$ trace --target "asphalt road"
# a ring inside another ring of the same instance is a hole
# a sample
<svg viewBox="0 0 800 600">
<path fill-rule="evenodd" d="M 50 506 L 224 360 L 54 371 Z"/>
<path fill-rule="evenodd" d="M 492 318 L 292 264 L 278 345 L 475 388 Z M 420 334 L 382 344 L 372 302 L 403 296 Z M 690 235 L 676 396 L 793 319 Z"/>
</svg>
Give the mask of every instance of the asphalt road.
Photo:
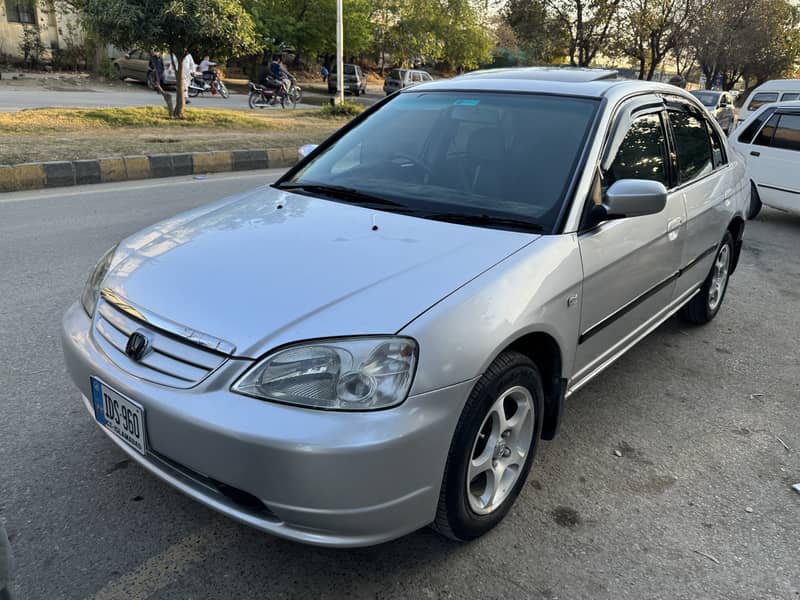
<svg viewBox="0 0 800 600">
<path fill-rule="evenodd" d="M 145 106 L 152 105 L 165 106 L 162 98 L 154 92 L 149 91 L 144 84 L 130 83 L 124 86 L 117 84 L 106 89 L 90 88 L 79 90 L 52 91 L 37 87 L 25 88 L 0 87 L 0 111 L 7 112 L 35 108 L 56 108 L 61 107 L 84 108 L 95 108 Z M 250 111 L 247 94 L 234 93 L 227 99 L 208 94 L 191 99 L 190 108 L 205 108 L 243 110 Z M 296 108 L 312 108 L 322 104 L 330 98 L 325 94 L 308 93 L 306 102 L 298 104 Z M 372 104 L 383 95 L 373 92 L 357 100 L 362 104 Z M 356 100 L 348 95 L 348 99 Z"/>
<path fill-rule="evenodd" d="M 426 529 L 376 548 L 342 551 L 314 548 L 283 541 L 241 526 L 187 499 L 130 462 L 93 424 L 65 372 L 58 338 L 61 314 L 79 295 L 88 269 L 105 249 L 124 236 L 158 219 L 268 180 L 270 173 L 218 175 L 201 181 L 189 178 L 0 195 L 0 517 L 5 523 L 17 561 L 17 588 L 22 600 L 90 598 L 390 598 L 797 599 L 800 594 L 799 554 L 800 496 L 789 487 L 800 480 L 800 355 L 797 349 L 800 308 L 800 219 L 767 209 L 747 227 L 744 254 L 719 317 L 709 326 L 694 329 L 672 319 L 568 402 L 562 431 L 555 441 L 542 444 L 527 485 L 510 515 L 494 532 L 470 544 L 455 544 Z"/>
</svg>

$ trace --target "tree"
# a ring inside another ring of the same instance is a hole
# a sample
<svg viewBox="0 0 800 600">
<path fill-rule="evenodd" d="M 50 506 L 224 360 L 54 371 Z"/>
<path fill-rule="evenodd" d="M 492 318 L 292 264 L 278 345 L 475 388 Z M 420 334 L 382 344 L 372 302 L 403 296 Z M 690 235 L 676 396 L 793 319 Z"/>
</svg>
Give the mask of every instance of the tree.
<svg viewBox="0 0 800 600">
<path fill-rule="evenodd" d="M 243 4 L 255 21 L 259 38 L 275 50 L 284 47 L 291 46 L 299 53 L 313 56 L 334 53 L 336 48 L 336 0 L 244 0 Z M 370 48 L 374 28 L 370 20 L 373 9 L 369 0 L 346 0 L 343 5 L 344 29 L 344 45 L 346 54 L 353 56 L 358 55 Z"/>
<path fill-rule="evenodd" d="M 173 109 L 171 96 L 158 87 L 171 113 L 177 118 L 182 118 L 185 105 L 184 97 L 180 87 L 184 76 L 182 60 L 187 53 L 204 53 L 220 56 L 238 55 L 253 51 L 257 47 L 253 22 L 238 0 L 74 0 L 75 4 L 102 38 L 121 48 L 168 49 L 177 59 L 177 77 L 179 89 Z"/>
<path fill-rule="evenodd" d="M 599 53 L 609 49 L 610 45 L 609 39 L 615 25 L 622 0 L 545 0 L 545 5 L 549 13 L 553 14 L 560 26 L 569 36 L 568 56 L 571 66 L 589 67 Z"/>
<path fill-rule="evenodd" d="M 638 63 L 638 78 L 652 80 L 656 70 L 679 41 L 688 24 L 696 3 L 695 0 L 626 0 L 623 9 L 623 25 L 620 38 L 619 49 L 622 54 L 631 58 Z"/>
<path fill-rule="evenodd" d="M 753 79 L 758 83 L 783 75 L 792 68 L 800 55 L 800 32 L 798 28 L 800 17 L 797 7 L 788 0 L 730 0 L 724 4 L 705 3 L 698 12 L 698 20 L 691 39 L 696 50 L 697 61 L 705 77 L 707 86 L 711 86 L 717 80 L 722 79 L 724 88 L 730 89 L 743 78 Z"/>
<path fill-rule="evenodd" d="M 561 61 L 568 55 L 570 44 L 570 38 L 568 30 L 564 27 L 563 22 L 558 21 L 549 14 L 545 0 L 509 0 L 506 4 L 503 14 L 504 19 L 512 29 L 515 34 L 521 48 L 526 54 L 530 63 L 549 64 Z"/>
</svg>

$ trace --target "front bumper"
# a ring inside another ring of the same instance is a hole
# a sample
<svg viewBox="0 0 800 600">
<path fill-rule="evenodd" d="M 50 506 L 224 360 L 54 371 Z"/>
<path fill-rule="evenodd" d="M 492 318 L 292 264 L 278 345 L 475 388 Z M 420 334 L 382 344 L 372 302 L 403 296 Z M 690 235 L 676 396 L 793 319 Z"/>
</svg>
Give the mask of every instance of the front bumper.
<svg viewBox="0 0 800 600">
<path fill-rule="evenodd" d="M 112 388 L 142 405 L 145 412 L 147 454 L 143 456 L 100 425 L 113 441 L 132 458 L 155 475 L 196 500 L 239 521 L 281 537 L 312 544 L 339 547 L 372 545 L 402 536 L 433 521 L 449 445 L 472 381 L 409 398 L 404 404 L 388 410 L 359 413 L 328 412 L 281 405 L 242 396 L 227 391 L 231 383 L 251 362 L 231 358 L 210 377 L 190 390 L 178 390 L 140 380 L 115 366 L 95 342 L 90 321 L 78 302 L 67 311 L 63 323 L 62 340 L 67 368 L 92 416 L 90 376 L 97 376 Z"/>
</svg>

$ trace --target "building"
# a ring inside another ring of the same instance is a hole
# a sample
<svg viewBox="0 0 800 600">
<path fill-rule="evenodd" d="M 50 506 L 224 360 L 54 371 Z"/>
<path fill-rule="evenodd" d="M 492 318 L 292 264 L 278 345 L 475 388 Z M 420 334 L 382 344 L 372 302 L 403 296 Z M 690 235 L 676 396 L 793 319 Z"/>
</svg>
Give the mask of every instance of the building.
<svg viewBox="0 0 800 600">
<path fill-rule="evenodd" d="M 38 27 L 38 35 L 45 49 L 42 59 L 47 61 L 52 55 L 52 51 L 62 49 L 71 44 L 79 43 L 82 38 L 82 33 L 79 28 L 75 16 L 63 9 L 52 0 L 0 0 L 0 58 L 22 59 L 23 54 L 20 48 L 25 30 Z"/>
</svg>

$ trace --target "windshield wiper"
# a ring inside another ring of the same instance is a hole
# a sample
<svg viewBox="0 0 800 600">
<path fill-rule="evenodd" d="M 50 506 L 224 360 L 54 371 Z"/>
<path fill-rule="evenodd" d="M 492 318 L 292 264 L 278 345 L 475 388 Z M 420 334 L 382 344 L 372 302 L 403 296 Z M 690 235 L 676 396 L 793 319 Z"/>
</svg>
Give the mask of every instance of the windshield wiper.
<svg viewBox="0 0 800 600">
<path fill-rule="evenodd" d="M 540 232 L 544 231 L 544 226 L 522 219 L 494 216 L 486 214 L 439 213 L 419 214 L 419 216 L 436 220 L 460 224 L 504 228 L 513 229 L 518 231 L 533 232 Z"/>
<path fill-rule="evenodd" d="M 407 207 L 397 202 L 375 195 L 363 192 L 354 188 L 336 185 L 319 184 L 292 182 L 285 182 L 275 186 L 281 190 L 299 190 L 308 192 L 312 194 L 326 196 L 337 199 L 345 200 L 364 205 L 368 205 L 406 209 Z"/>
</svg>

